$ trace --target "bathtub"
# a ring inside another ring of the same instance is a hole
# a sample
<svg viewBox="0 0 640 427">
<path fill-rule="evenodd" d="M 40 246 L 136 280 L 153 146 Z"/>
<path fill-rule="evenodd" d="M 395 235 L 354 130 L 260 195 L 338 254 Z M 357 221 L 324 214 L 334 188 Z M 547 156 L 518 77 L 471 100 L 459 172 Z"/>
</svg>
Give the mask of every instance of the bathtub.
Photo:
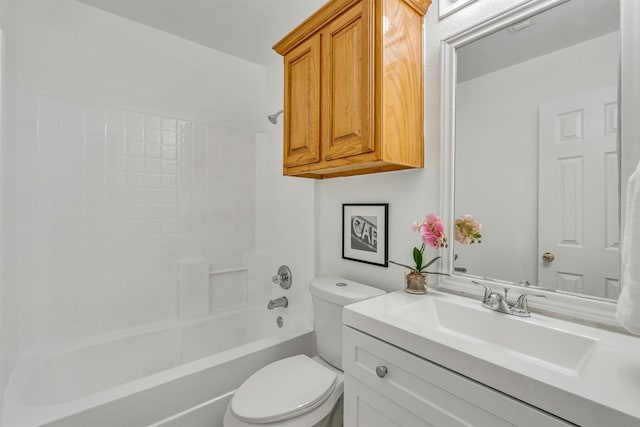
<svg viewBox="0 0 640 427">
<path fill-rule="evenodd" d="M 57 426 L 176 426 L 221 425 L 223 412 L 234 391 L 245 379 L 259 368 L 274 360 L 300 353 L 314 355 L 312 329 L 299 327 L 280 310 L 267 311 L 264 307 L 242 309 L 186 323 L 177 322 L 71 345 L 19 362 L 5 391 L 5 426 L 15 427 L 44 425 Z M 282 329 L 275 324 L 278 316 L 285 318 Z"/>
</svg>

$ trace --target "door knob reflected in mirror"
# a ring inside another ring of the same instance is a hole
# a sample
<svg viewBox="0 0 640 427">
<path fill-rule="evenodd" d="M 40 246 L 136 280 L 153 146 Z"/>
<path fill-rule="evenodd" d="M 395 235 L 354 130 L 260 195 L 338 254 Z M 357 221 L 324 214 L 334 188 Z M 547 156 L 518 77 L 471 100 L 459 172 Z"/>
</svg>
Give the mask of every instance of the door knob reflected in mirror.
<svg viewBox="0 0 640 427">
<path fill-rule="evenodd" d="M 545 252 L 542 256 L 543 261 L 549 263 L 553 262 L 555 258 L 555 256 L 553 253 L 549 252 Z"/>
</svg>

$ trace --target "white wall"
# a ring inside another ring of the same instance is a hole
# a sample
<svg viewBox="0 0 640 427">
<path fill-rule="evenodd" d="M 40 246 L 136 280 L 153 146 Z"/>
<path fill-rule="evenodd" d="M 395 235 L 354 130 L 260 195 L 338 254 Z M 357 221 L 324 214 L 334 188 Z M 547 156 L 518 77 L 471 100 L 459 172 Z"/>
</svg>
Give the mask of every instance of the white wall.
<svg viewBox="0 0 640 427">
<path fill-rule="evenodd" d="M 315 257 L 314 232 L 317 216 L 314 211 L 315 201 L 315 180 L 282 176 L 282 166 L 283 116 L 279 116 L 278 124 L 265 123 L 265 133 L 258 135 L 256 151 L 257 162 L 256 168 L 256 250 L 260 253 L 270 254 L 272 275 L 282 263 L 289 266 L 292 270 L 293 284 L 291 288 L 285 291 L 278 286 L 271 285 L 271 298 L 287 295 L 290 303 L 288 310 L 294 317 L 312 327 L 312 317 L 311 302 L 308 285 L 315 273 Z M 282 109 L 283 81 L 284 81 L 282 61 L 280 60 L 267 67 L 267 113 L 272 114 Z"/>
<path fill-rule="evenodd" d="M 153 112 L 173 117 L 185 117 L 223 127 L 258 130 L 262 129 L 264 114 L 264 67 L 199 45 L 72 0 L 20 0 L 18 11 L 18 52 L 19 83 L 38 93 L 108 105 L 115 105 L 132 110 Z"/>
<path fill-rule="evenodd" d="M 495 277 L 516 282 L 526 280 L 533 284 L 537 283 L 538 249 L 538 111 L 540 104 L 551 100 L 580 94 L 604 87 L 616 87 L 618 77 L 619 31 L 580 43 L 458 84 L 456 90 L 456 146 L 463 149 L 456 151 L 456 217 L 469 212 L 483 223 L 483 243 L 475 246 L 456 245 L 456 253 L 460 256 L 456 265 L 466 267 L 470 275 Z M 486 159 L 489 152 L 492 159 L 490 164 L 480 164 L 477 159 Z"/>
<path fill-rule="evenodd" d="M 3 390 L 17 357 L 18 338 L 16 329 L 17 319 L 15 268 L 16 233 L 15 184 L 15 140 L 14 136 L 15 106 L 15 0 L 0 0 L 0 344 L 0 390 Z M 2 404 L 0 400 L 0 420 L 3 412 Z"/>
<path fill-rule="evenodd" d="M 22 355 L 46 346 L 150 322 L 169 320 L 176 315 L 175 264 L 178 258 L 195 255 L 207 255 L 213 270 L 264 264 L 260 257 L 246 256 L 255 250 L 256 131 L 265 128 L 265 68 L 204 47 L 71 0 L 21 0 L 17 9 L 17 78 L 19 86 L 17 171 L 12 178 L 18 182 L 18 293 L 11 302 L 19 312 L 19 348 Z M 270 283 L 258 284 L 254 275 L 240 272 L 215 276 L 211 280 L 212 312 L 255 301 L 248 288 L 258 286 L 258 295 L 269 295 Z"/>
<path fill-rule="evenodd" d="M 392 265 L 387 268 L 364 264 L 342 259 L 341 233 L 342 221 L 342 203 L 389 202 L 389 259 L 403 263 L 411 263 L 411 249 L 420 243 L 419 235 L 411 232 L 410 225 L 415 221 L 423 219 L 430 212 L 439 214 L 440 168 L 439 71 L 439 43 L 442 35 L 437 17 L 437 2 L 433 2 L 425 18 L 425 140 L 425 169 L 419 170 L 403 171 L 326 180 L 317 183 L 316 210 L 317 219 L 316 242 L 318 274 L 337 274 L 391 291 L 403 288 L 404 268 Z M 430 250 L 429 255 L 436 255 L 436 250 Z M 455 16 L 447 19 L 450 23 Z"/>
<path fill-rule="evenodd" d="M 404 271 L 402 267 L 391 265 L 387 268 L 342 259 L 341 226 L 342 228 L 342 203 L 389 203 L 389 259 L 410 265 L 412 261 L 411 249 L 420 243 L 419 234 L 411 232 L 410 225 L 415 221 L 421 220 L 430 212 L 438 212 L 438 176 L 439 168 L 437 164 L 433 165 L 433 160 L 438 158 L 437 147 L 426 145 L 428 162 L 426 170 L 402 172 L 391 172 L 377 175 L 339 178 L 319 182 L 317 186 L 317 214 L 318 219 L 316 233 L 317 269 L 320 274 L 335 274 L 388 290 L 402 289 Z M 429 254 L 435 256 L 436 252 L 432 250 Z"/>
</svg>

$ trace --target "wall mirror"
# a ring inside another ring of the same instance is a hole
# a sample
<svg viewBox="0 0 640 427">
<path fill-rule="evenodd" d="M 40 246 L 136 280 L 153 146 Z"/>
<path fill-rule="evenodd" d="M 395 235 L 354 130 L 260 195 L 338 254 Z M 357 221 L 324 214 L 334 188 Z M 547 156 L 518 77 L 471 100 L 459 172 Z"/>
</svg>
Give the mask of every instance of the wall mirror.
<svg viewBox="0 0 640 427">
<path fill-rule="evenodd" d="M 611 303 L 617 300 L 620 289 L 620 172 L 625 150 L 618 137 L 620 56 L 620 0 L 541 0 L 530 2 L 446 40 L 443 45 L 443 66 L 444 172 L 447 177 L 443 188 L 444 210 L 449 222 L 463 214 L 471 214 L 483 224 L 482 244 L 466 246 L 453 241 L 444 261 L 452 275 L 442 282 L 485 281 L 499 285 L 516 284 L 548 291 L 556 295 L 578 296 Z"/>
</svg>

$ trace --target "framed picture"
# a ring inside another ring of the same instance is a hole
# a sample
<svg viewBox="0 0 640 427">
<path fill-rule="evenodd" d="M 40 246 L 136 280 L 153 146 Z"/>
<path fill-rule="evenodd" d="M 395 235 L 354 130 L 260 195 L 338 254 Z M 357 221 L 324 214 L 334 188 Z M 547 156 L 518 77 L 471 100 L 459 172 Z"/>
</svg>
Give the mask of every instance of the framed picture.
<svg viewBox="0 0 640 427">
<path fill-rule="evenodd" d="M 388 263 L 388 204 L 343 204 L 342 215 L 342 258 L 365 263 L 387 267 Z"/>
</svg>

